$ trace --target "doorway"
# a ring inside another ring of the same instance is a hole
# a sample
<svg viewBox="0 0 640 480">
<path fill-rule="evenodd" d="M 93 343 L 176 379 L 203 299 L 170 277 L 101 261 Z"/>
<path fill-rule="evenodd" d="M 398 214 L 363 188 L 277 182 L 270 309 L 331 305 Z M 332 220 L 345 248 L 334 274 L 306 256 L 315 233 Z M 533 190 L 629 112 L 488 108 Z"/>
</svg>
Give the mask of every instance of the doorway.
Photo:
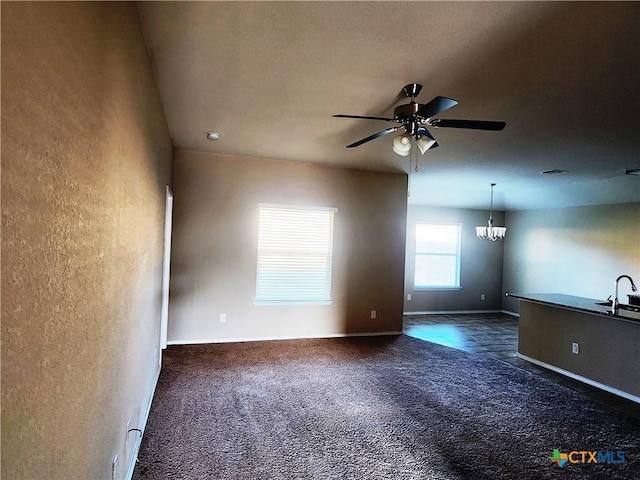
<svg viewBox="0 0 640 480">
<path fill-rule="evenodd" d="M 173 193 L 167 184 L 166 189 L 165 216 L 164 243 L 163 262 L 162 295 L 161 325 L 160 334 L 160 348 L 164 350 L 167 346 L 167 330 L 168 322 L 169 300 L 170 263 L 171 255 L 172 214 L 173 206 Z M 159 360 L 161 363 L 161 355 L 159 355 Z"/>
</svg>

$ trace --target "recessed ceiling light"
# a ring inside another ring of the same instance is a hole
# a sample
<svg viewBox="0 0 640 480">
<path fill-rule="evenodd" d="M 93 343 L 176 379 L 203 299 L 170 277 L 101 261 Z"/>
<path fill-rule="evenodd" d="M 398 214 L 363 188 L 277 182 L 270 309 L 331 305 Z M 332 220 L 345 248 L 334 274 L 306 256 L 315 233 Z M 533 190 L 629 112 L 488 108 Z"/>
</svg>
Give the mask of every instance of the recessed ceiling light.
<svg viewBox="0 0 640 480">
<path fill-rule="evenodd" d="M 633 175 L 640 176 L 640 168 L 635 168 L 633 169 L 628 169 L 624 172 L 628 175 Z"/>
<path fill-rule="evenodd" d="M 207 139 L 213 141 L 218 140 L 220 137 L 220 133 L 214 132 L 208 132 L 207 135 Z"/>
<path fill-rule="evenodd" d="M 541 174 L 546 175 L 560 175 L 570 173 L 566 170 L 556 169 L 550 169 L 552 170 L 547 170 L 540 172 Z"/>
</svg>

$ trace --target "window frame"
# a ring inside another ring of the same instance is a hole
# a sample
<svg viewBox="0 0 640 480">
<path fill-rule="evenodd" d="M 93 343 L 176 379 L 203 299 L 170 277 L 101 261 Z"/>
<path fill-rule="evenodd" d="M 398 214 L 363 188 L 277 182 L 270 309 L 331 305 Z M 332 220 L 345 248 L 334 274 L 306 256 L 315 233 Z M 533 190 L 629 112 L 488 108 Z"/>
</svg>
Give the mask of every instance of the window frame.
<svg viewBox="0 0 640 480">
<path fill-rule="evenodd" d="M 462 290 L 461 273 L 462 241 L 463 224 L 452 222 L 440 222 L 416 221 L 414 225 L 413 250 L 414 261 L 413 278 L 413 290 L 418 291 L 453 290 Z M 418 255 L 441 256 L 447 256 L 456 258 L 455 275 L 456 285 L 416 285 L 416 271 L 418 263 Z M 418 225 L 443 226 L 448 226 L 457 227 L 458 232 L 457 245 L 457 250 L 455 254 L 451 253 L 441 253 L 418 252 Z"/>
</svg>

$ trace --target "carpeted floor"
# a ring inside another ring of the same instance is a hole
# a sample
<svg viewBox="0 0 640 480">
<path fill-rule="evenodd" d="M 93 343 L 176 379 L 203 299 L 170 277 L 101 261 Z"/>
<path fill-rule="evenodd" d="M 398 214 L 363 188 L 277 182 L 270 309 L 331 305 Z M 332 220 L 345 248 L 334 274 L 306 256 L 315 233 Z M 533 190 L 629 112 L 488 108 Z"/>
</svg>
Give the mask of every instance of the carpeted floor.
<svg viewBox="0 0 640 480">
<path fill-rule="evenodd" d="M 288 341 L 170 347 L 165 354 L 163 367 L 133 479 L 492 479 L 638 479 L 640 470 L 640 421 L 610 409 L 568 389 L 497 360 L 402 336 Z M 549 460 L 556 448 L 562 453 L 581 451 L 624 451 L 625 463 L 567 463 L 561 468 Z"/>
</svg>

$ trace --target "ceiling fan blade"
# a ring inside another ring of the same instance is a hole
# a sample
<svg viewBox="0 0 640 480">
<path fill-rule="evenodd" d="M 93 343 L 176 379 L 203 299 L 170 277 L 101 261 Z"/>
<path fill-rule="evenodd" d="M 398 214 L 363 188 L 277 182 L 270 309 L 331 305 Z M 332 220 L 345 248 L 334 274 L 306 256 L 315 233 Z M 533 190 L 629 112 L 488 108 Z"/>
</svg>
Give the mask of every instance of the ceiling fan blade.
<svg viewBox="0 0 640 480">
<path fill-rule="evenodd" d="M 347 146 L 346 148 L 351 148 L 356 147 L 365 143 L 372 140 L 391 133 L 403 127 L 397 126 L 395 127 L 391 127 L 376 133 L 370 136 L 353 143 Z"/>
<path fill-rule="evenodd" d="M 382 117 L 370 116 L 347 115 L 342 114 L 335 114 L 337 115 L 332 115 L 332 117 L 344 118 L 365 119 L 377 120 L 390 121 L 396 121 L 395 119 L 391 118 Z"/>
<path fill-rule="evenodd" d="M 432 126 L 437 127 L 472 129 L 496 131 L 500 131 L 504 129 L 506 125 L 506 122 L 494 121 L 470 120 L 439 119 L 438 119 L 435 119 L 428 123 Z"/>
<path fill-rule="evenodd" d="M 425 104 L 420 104 L 417 113 L 423 117 L 428 118 L 452 107 L 458 104 L 457 100 L 446 97 L 436 96 L 432 100 Z"/>
</svg>

